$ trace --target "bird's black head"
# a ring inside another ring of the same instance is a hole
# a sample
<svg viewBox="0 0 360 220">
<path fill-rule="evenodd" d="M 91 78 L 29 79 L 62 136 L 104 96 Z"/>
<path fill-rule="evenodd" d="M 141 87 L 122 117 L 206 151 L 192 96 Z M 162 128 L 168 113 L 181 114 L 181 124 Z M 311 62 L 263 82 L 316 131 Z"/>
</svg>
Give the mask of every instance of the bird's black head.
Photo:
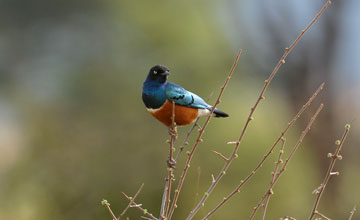
<svg viewBox="0 0 360 220">
<path fill-rule="evenodd" d="M 149 79 L 153 81 L 157 81 L 161 84 L 166 82 L 169 74 L 170 74 L 169 69 L 166 67 L 161 65 L 157 65 L 153 67 L 152 67 L 149 72 L 149 76 L 148 74 Z"/>
</svg>

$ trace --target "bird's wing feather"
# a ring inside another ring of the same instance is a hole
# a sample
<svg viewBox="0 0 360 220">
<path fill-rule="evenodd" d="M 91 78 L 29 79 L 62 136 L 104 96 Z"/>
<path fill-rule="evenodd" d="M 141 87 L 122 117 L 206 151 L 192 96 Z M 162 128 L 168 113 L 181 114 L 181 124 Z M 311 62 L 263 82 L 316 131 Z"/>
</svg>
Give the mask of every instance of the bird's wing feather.
<svg viewBox="0 0 360 220">
<path fill-rule="evenodd" d="M 195 94 L 186 90 L 180 86 L 173 83 L 168 82 L 167 86 L 166 87 L 166 96 L 169 101 L 172 101 L 179 105 L 195 108 L 206 109 L 208 109 L 212 107 L 206 103 L 202 98 Z"/>
</svg>

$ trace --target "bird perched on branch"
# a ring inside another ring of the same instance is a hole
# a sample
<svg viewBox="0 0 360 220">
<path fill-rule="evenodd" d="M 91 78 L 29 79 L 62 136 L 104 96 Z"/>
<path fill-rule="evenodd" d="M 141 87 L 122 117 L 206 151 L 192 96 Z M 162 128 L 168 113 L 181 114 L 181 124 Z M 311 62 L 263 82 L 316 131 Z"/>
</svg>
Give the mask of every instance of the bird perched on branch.
<svg viewBox="0 0 360 220">
<path fill-rule="evenodd" d="M 175 123 L 180 126 L 189 124 L 195 121 L 198 117 L 207 116 L 211 113 L 212 106 L 206 103 L 202 98 L 195 94 L 186 90 L 178 85 L 167 81 L 169 74 L 169 69 L 166 67 L 161 65 L 157 65 L 151 68 L 145 81 L 143 84 L 142 99 L 149 113 L 168 127 L 170 127 L 172 123 L 172 102 L 175 102 Z M 217 109 L 215 109 L 212 116 L 219 117 L 228 117 L 228 114 Z"/>
</svg>

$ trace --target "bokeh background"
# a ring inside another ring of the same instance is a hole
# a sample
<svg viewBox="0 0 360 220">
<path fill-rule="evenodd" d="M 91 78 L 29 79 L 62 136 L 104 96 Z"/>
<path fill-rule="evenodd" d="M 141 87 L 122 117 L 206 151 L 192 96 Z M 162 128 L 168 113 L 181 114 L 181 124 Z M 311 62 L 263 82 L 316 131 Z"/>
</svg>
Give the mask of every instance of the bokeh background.
<svg viewBox="0 0 360 220">
<path fill-rule="evenodd" d="M 283 52 L 309 22 L 325 2 L 318 0 L 272 0 L 262 1 L 238 0 L 216 1 L 209 0 L 187 1 L 74 0 L 70 1 L 51 0 L 0 0 L 0 219 L 52 220 L 69 219 L 111 219 L 107 211 L 99 202 L 104 198 L 108 199 L 117 216 L 127 203 L 120 192 L 133 195 L 141 184 L 146 184 L 137 201 L 157 216 L 160 205 L 163 184 L 166 173 L 165 163 L 167 156 L 167 129 L 147 113 L 141 100 L 142 84 L 150 67 L 156 64 L 163 64 L 169 67 L 172 73 L 169 79 L 206 98 L 213 92 L 217 94 L 239 48 L 244 49 L 239 64 L 219 107 L 230 114 L 230 118 L 212 120 L 195 157 L 175 214 L 176 219 L 184 219 L 198 198 L 210 184 L 212 174 L 216 174 L 224 163 L 210 151 L 215 150 L 226 154 L 232 150 L 226 142 L 235 140 L 239 135 L 248 113 L 264 82 Z M 359 0 L 339 1 L 335 1 L 297 46 L 275 78 L 258 110 L 239 151 L 239 156 L 197 217 L 201 217 L 234 188 L 237 183 L 249 173 L 295 113 L 323 81 L 327 86 L 314 104 L 289 132 L 287 149 L 291 148 L 317 106 L 322 102 L 325 108 L 277 186 L 269 208 L 268 219 L 278 219 L 287 214 L 302 220 L 308 217 L 315 197 L 311 193 L 321 182 L 329 162 L 327 154 L 335 149 L 334 141 L 342 135 L 345 123 L 351 123 L 352 129 L 343 151 L 343 160 L 338 162 L 336 169 L 342 174 L 331 179 L 319 209 L 333 219 L 345 219 L 354 205 L 360 205 L 359 145 L 360 81 L 360 31 Z M 270 180 L 275 154 L 244 188 L 242 192 L 220 210 L 212 219 L 246 219 Z M 128 213 L 131 219 L 139 219 L 140 212 L 131 209 Z M 181 127 L 179 144 L 187 129 Z M 177 176 L 184 161 L 184 156 L 178 165 Z M 353 219 L 360 219 L 357 213 Z"/>
</svg>

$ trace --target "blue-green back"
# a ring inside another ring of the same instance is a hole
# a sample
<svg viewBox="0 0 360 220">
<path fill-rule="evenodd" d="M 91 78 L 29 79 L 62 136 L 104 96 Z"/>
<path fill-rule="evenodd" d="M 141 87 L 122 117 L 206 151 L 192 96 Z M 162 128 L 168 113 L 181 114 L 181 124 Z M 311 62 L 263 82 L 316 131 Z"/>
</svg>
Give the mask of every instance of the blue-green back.
<svg viewBox="0 0 360 220">
<path fill-rule="evenodd" d="M 202 98 L 195 94 L 186 90 L 180 86 L 176 84 L 169 82 L 168 82 L 165 87 L 166 97 L 169 101 L 173 101 L 177 104 L 179 105 L 186 106 L 194 108 L 207 109 L 211 108 L 211 106 L 206 103 Z"/>
</svg>

